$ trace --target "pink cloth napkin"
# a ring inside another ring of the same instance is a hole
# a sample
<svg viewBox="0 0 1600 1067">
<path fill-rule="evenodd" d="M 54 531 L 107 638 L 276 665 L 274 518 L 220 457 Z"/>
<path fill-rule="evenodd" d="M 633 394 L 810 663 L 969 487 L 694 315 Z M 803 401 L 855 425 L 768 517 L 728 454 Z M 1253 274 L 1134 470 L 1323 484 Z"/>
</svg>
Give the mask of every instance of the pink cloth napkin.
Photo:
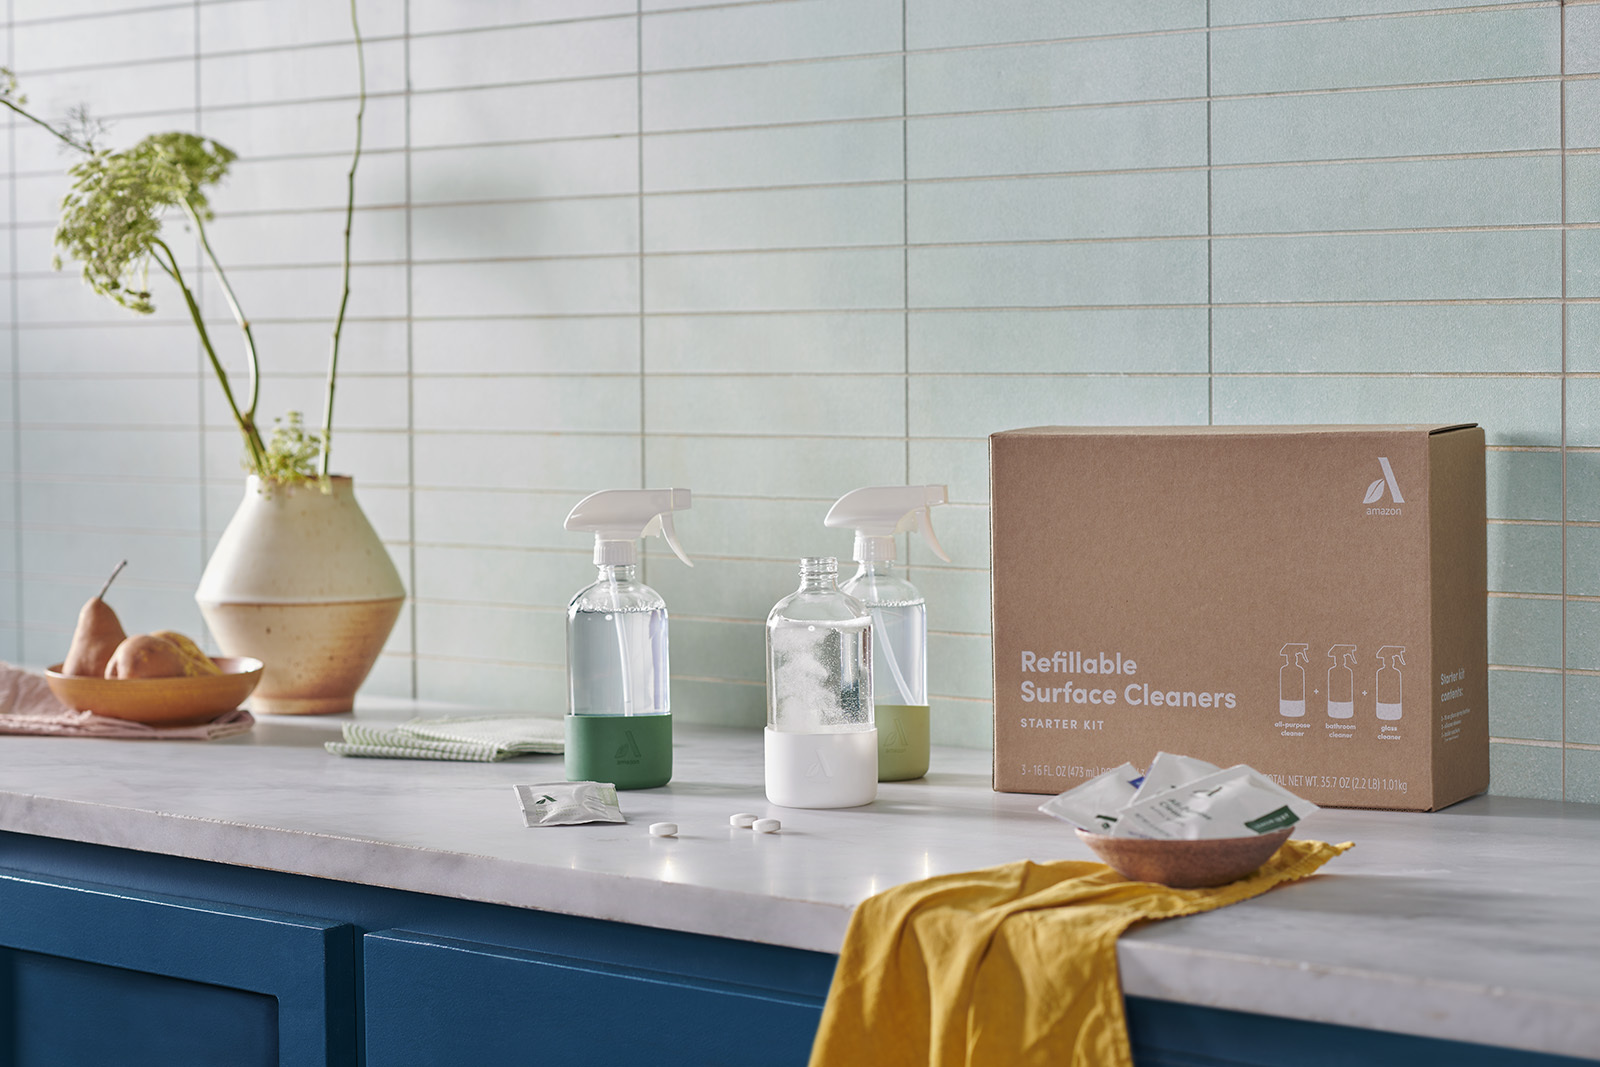
<svg viewBox="0 0 1600 1067">
<path fill-rule="evenodd" d="M 241 708 L 227 713 L 209 723 L 191 726 L 158 727 L 68 708 L 56 699 L 43 676 L 0 662 L 0 733 L 143 739 L 187 739 L 210 740 L 248 731 L 256 721 L 251 713 Z"/>
</svg>

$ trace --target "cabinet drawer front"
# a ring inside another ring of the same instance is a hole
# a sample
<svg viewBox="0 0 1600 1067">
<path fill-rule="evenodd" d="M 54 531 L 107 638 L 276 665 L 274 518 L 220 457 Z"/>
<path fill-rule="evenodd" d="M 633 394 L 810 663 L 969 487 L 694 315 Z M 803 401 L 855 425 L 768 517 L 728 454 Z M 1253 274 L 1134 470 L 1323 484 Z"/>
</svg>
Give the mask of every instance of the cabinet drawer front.
<svg viewBox="0 0 1600 1067">
<path fill-rule="evenodd" d="M 805 1064 L 824 998 L 401 931 L 386 931 L 365 936 L 366 1044 L 369 1067 L 458 1063 L 650 1063 L 652 1067 Z"/>
</svg>

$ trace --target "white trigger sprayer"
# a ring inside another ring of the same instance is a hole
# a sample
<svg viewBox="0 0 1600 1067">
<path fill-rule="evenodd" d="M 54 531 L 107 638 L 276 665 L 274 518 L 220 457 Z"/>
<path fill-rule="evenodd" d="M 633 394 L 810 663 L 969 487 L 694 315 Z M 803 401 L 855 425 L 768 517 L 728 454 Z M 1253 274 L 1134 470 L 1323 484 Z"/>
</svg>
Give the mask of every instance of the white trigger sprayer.
<svg viewBox="0 0 1600 1067">
<path fill-rule="evenodd" d="M 595 538 L 593 558 L 599 579 L 579 592 L 567 606 L 569 710 L 566 720 L 565 764 L 568 780 L 610 782 L 623 789 L 665 786 L 672 774 L 667 617 L 665 602 L 658 593 L 637 579 L 638 539 L 659 534 L 683 563 L 693 566 L 676 539 L 671 513 L 691 507 L 691 492 L 685 488 L 603 490 L 582 499 L 563 522 L 567 530 L 592 532 Z"/>
<path fill-rule="evenodd" d="M 892 573 L 898 533 L 918 532 L 940 560 L 951 561 L 933 531 L 930 508 L 948 503 L 948 487 L 941 485 L 863 487 L 847 493 L 836 501 L 823 520 L 826 527 L 855 530 L 853 557 L 861 566 L 841 590 L 862 602 L 872 615 L 874 676 L 878 736 L 880 781 L 892 781 L 920 777 L 928 771 L 929 735 L 926 671 L 926 608 L 924 598 L 911 583 Z"/>
</svg>

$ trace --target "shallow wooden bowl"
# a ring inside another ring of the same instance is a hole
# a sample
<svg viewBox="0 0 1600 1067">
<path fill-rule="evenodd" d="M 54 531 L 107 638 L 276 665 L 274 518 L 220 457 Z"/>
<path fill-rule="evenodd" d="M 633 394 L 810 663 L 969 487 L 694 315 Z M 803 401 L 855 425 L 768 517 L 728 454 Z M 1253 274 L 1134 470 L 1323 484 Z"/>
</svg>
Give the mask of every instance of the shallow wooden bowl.
<svg viewBox="0 0 1600 1067">
<path fill-rule="evenodd" d="M 1159 883 L 1174 888 L 1197 888 L 1223 885 L 1252 874 L 1271 858 L 1291 834 L 1291 827 L 1266 834 L 1209 840 L 1159 840 L 1109 837 L 1077 829 L 1077 834 L 1101 860 L 1129 880 Z"/>
<path fill-rule="evenodd" d="M 104 716 L 158 726 L 179 726 L 206 723 L 238 707 L 257 685 L 264 669 L 261 660 L 245 657 L 213 657 L 223 673 L 219 675 L 133 679 L 109 679 L 61 674 L 61 663 L 46 670 L 47 684 L 58 700 L 74 710 L 91 711 Z"/>
</svg>

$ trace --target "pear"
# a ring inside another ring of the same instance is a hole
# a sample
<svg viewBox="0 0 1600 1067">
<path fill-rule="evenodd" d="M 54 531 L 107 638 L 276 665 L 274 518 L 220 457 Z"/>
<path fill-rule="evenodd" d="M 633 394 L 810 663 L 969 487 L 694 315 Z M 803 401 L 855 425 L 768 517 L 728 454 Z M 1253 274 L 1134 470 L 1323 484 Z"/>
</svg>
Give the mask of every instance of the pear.
<svg viewBox="0 0 1600 1067">
<path fill-rule="evenodd" d="M 181 648 L 167 639 L 151 634 L 141 634 L 126 639 L 118 645 L 105 670 L 104 677 L 108 679 L 127 679 L 181 677 L 187 673 L 184 654 Z"/>
<path fill-rule="evenodd" d="M 103 676 L 115 651 L 127 636 L 115 612 L 103 599 L 112 582 L 126 564 L 125 559 L 114 570 L 98 594 L 86 602 L 81 610 L 69 649 L 62 666 L 62 673 L 73 676 Z"/>
<path fill-rule="evenodd" d="M 151 636 L 162 638 L 177 646 L 183 656 L 186 676 L 217 675 L 222 673 L 221 669 L 209 656 L 205 654 L 193 640 L 184 634 L 174 631 L 163 630 L 154 632 Z"/>
</svg>

